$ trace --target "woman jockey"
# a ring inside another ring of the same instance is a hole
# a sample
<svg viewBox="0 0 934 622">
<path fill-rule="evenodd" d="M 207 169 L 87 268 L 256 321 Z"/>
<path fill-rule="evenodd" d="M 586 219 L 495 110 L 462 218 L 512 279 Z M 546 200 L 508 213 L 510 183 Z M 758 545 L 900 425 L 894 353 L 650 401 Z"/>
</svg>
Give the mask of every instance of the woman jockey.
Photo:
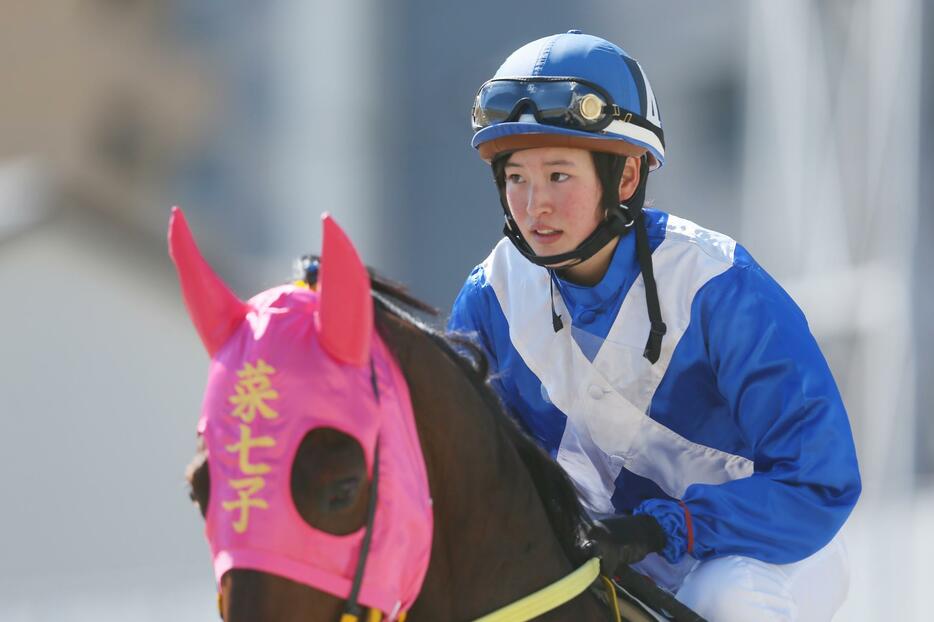
<svg viewBox="0 0 934 622">
<path fill-rule="evenodd" d="M 857 501 L 861 486 L 849 422 L 834 380 L 798 306 L 740 245 L 725 236 L 659 210 L 642 209 L 648 172 L 664 165 L 665 151 L 660 117 L 652 90 L 639 64 L 618 47 L 602 39 L 573 31 L 536 40 L 516 50 L 480 89 L 473 106 L 473 146 L 492 167 L 505 217 L 504 238 L 469 276 L 453 307 L 449 330 L 473 334 L 490 357 L 495 388 L 522 425 L 569 473 L 589 514 L 599 521 L 593 535 L 621 559 L 649 576 L 707 619 L 717 622 L 764 620 L 829 620 L 845 598 L 849 578 L 845 553 L 837 534 Z"/>
</svg>

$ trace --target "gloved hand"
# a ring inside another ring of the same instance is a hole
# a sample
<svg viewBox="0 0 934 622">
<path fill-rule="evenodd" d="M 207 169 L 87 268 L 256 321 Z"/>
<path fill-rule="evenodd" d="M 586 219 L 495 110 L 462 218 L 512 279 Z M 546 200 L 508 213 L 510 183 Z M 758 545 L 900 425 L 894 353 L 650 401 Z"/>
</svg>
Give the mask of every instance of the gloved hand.
<svg viewBox="0 0 934 622">
<path fill-rule="evenodd" d="M 588 536 L 595 546 L 602 559 L 601 565 L 603 573 L 612 577 L 620 564 L 629 565 L 640 561 L 650 553 L 661 552 L 665 546 L 667 538 L 661 526 L 650 514 L 640 514 L 632 516 L 617 516 L 594 522 Z"/>
</svg>

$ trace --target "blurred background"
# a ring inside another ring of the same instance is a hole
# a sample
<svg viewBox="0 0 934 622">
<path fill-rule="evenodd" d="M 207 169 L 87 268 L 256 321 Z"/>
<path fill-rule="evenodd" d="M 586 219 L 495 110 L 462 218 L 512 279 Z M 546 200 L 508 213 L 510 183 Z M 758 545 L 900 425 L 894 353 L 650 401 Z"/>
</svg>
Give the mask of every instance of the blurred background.
<svg viewBox="0 0 934 622">
<path fill-rule="evenodd" d="M 0 11 L 0 486 L 0 621 L 207 620 L 216 616 L 212 571 L 200 517 L 188 500 L 182 474 L 195 449 L 195 428 L 208 361 L 183 309 L 163 238 L 171 204 L 183 205 L 208 259 L 243 298 L 289 278 L 294 257 L 319 250 L 319 216 L 330 210 L 353 237 L 366 261 L 446 312 L 469 270 L 484 258 L 500 235 L 501 215 L 489 170 L 470 149 L 468 111 L 477 88 L 512 50 L 535 38 L 576 28 L 611 39 L 639 59 L 659 99 L 667 142 L 668 164 L 650 178 L 648 196 L 655 206 L 738 238 L 803 306 L 845 396 L 860 455 L 865 494 L 846 527 L 853 572 L 849 600 L 835 620 L 928 620 L 934 537 L 934 327 L 934 249 L 934 119 L 934 6 L 921 0 L 639 2 L 598 0 L 516 2 L 160 0 L 5 0 Z"/>
</svg>

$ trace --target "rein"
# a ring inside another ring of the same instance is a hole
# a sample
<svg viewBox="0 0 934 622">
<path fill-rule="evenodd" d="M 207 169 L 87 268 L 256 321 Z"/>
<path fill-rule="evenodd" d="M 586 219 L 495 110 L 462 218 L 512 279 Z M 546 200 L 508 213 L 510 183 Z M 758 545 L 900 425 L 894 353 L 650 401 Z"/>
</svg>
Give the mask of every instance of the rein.
<svg viewBox="0 0 934 622">
<path fill-rule="evenodd" d="M 547 586 L 512 603 L 474 620 L 471 622 L 526 622 L 569 602 L 581 594 L 600 577 L 600 558 L 594 557 L 566 576 Z M 351 611 L 351 602 L 349 598 L 340 622 L 358 622 L 361 609 L 353 603 L 355 611 Z M 607 580 L 613 604 L 614 618 L 616 622 L 621 622 L 620 610 L 615 605 L 615 590 Z M 380 622 L 383 618 L 378 610 L 370 609 L 366 622 Z M 401 622 L 405 621 L 405 611 L 396 619 Z M 362 561 L 357 568 L 362 568 Z"/>
<path fill-rule="evenodd" d="M 522 598 L 491 613 L 476 619 L 472 622 L 525 622 L 554 609 L 573 600 L 597 580 L 600 572 L 600 560 L 597 556 L 589 560 L 570 574 L 546 587 Z M 618 609 L 614 609 L 615 619 L 620 622 L 620 617 Z"/>
</svg>

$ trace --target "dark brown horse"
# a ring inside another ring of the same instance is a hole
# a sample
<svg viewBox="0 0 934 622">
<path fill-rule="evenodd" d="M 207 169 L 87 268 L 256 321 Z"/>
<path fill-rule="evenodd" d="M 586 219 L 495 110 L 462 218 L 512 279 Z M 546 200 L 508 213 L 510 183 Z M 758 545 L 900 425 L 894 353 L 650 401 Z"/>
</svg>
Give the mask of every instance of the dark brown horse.
<svg viewBox="0 0 934 622">
<path fill-rule="evenodd" d="M 434 527 L 429 566 L 419 597 L 408 613 L 407 622 L 464 622 L 475 619 L 545 587 L 572 572 L 590 557 L 581 540 L 587 523 L 572 485 L 561 468 L 517 427 L 487 383 L 484 356 L 465 341 L 447 338 L 410 316 L 410 310 L 427 311 L 427 306 L 407 296 L 400 288 L 374 277 L 372 283 L 376 329 L 397 360 L 408 387 L 433 501 Z M 291 470 L 291 495 L 300 516 L 313 528 L 337 535 L 352 533 L 366 524 L 368 503 L 372 492 L 360 446 L 350 436 L 324 427 L 308 433 L 300 445 Z M 226 572 L 221 581 L 221 615 L 226 622 L 264 621 L 271 622 L 328 622 L 340 620 L 345 600 L 288 579 L 254 570 L 235 568 Z M 609 621 L 616 617 L 601 596 L 599 581 L 589 590 L 536 619 L 541 620 Z M 201 446 L 187 473 L 192 497 L 204 515 L 212 501 L 208 462 Z M 647 620 L 630 609 L 631 620 Z M 315 271 L 310 267 L 306 279 L 315 281 Z"/>
</svg>

